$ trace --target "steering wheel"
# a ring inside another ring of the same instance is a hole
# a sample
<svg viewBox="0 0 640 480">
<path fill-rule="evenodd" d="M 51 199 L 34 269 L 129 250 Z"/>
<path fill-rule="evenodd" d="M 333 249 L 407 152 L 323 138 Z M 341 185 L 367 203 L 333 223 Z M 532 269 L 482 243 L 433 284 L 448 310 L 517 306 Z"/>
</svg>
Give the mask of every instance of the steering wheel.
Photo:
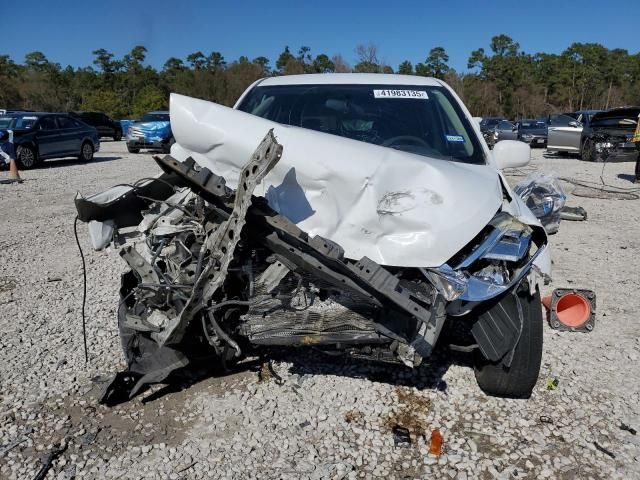
<svg viewBox="0 0 640 480">
<path fill-rule="evenodd" d="M 382 146 L 390 147 L 397 143 L 402 142 L 408 142 L 419 145 L 429 148 L 429 144 L 422 139 L 422 138 L 410 135 L 401 135 L 399 136 L 395 136 L 388 139 L 382 143 Z"/>
</svg>

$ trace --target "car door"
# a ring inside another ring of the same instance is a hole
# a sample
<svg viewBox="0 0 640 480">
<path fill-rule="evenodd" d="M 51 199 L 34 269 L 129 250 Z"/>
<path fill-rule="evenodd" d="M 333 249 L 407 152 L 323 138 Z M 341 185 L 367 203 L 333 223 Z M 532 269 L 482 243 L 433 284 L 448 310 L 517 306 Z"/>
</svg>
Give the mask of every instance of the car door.
<svg viewBox="0 0 640 480">
<path fill-rule="evenodd" d="M 580 151 L 580 141 L 583 127 L 581 123 L 571 116 L 566 114 L 552 114 L 550 117 L 550 123 L 548 129 L 548 136 L 547 149 L 552 151 L 575 152 Z"/>
<path fill-rule="evenodd" d="M 37 131 L 35 135 L 38 146 L 38 154 L 41 158 L 50 157 L 59 154 L 62 148 L 59 129 L 56 120 L 54 116 L 45 116 L 40 118 L 36 127 Z"/>
<path fill-rule="evenodd" d="M 103 114 L 98 114 L 99 117 L 100 127 L 98 130 L 100 136 L 105 136 L 110 137 L 114 135 L 114 130 L 113 125 L 111 119 L 107 115 Z"/>
<path fill-rule="evenodd" d="M 80 144 L 81 138 L 79 124 L 69 117 L 63 116 L 57 117 L 60 134 L 60 149 L 59 154 L 70 155 L 78 155 L 80 151 Z"/>
<path fill-rule="evenodd" d="M 505 120 L 498 123 L 496 130 L 498 134 L 497 141 L 506 140 L 517 140 L 517 125 Z"/>
<path fill-rule="evenodd" d="M 94 126 L 98 132 L 98 135 L 101 137 L 110 135 L 107 130 L 107 126 L 104 119 L 102 114 L 98 113 L 89 113 L 90 119 L 88 124 Z"/>
</svg>

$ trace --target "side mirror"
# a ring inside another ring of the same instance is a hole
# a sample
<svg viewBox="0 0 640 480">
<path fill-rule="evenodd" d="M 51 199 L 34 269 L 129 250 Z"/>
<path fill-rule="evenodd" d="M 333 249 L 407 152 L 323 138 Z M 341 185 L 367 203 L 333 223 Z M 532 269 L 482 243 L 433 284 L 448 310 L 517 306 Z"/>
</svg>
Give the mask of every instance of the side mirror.
<svg viewBox="0 0 640 480">
<path fill-rule="evenodd" d="M 531 152 L 529 146 L 523 142 L 512 140 L 503 140 L 495 145 L 492 152 L 494 163 L 497 169 L 502 170 L 506 168 L 513 168 L 526 166 L 530 161 Z"/>
<path fill-rule="evenodd" d="M 517 131 L 518 129 L 519 128 L 515 125 L 514 125 L 511 130 L 513 131 Z"/>
<path fill-rule="evenodd" d="M 575 121 L 571 121 L 567 124 L 570 126 L 576 128 L 582 125 L 579 122 Z"/>
</svg>

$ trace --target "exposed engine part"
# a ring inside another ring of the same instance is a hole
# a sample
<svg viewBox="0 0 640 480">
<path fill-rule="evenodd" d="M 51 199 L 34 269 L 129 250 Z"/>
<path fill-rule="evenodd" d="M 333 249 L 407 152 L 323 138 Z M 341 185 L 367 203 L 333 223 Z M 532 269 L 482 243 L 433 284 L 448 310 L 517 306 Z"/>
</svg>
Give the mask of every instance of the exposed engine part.
<svg viewBox="0 0 640 480">
<path fill-rule="evenodd" d="M 424 274 L 416 269 L 387 269 L 365 257 L 357 261 L 346 259 L 340 245 L 318 236 L 312 238 L 286 218 L 271 209 L 263 198 L 251 196 L 254 188 L 279 159 L 283 150 L 270 131 L 242 170 L 238 192 L 227 188 L 223 179 L 192 161 L 178 162 L 171 157 L 155 158 L 165 174 L 140 186 L 144 194 L 117 191 L 109 206 L 111 212 L 124 208 L 139 208 L 139 214 L 131 213 L 113 221 L 116 226 L 115 242 L 132 270 L 123 276 L 118 316 L 122 342 L 128 364 L 128 371 L 115 377 L 102 398 L 131 397 L 149 383 L 159 382 L 199 358 L 216 358 L 224 364 L 266 346 L 315 346 L 358 357 L 397 362 L 414 367 L 431 354 L 446 317 L 444 298 Z M 89 199 L 78 198 L 77 203 L 85 221 L 95 220 L 94 215 L 104 215 L 104 208 L 94 209 Z M 135 232 L 130 227 L 136 217 L 141 220 Z"/>
</svg>

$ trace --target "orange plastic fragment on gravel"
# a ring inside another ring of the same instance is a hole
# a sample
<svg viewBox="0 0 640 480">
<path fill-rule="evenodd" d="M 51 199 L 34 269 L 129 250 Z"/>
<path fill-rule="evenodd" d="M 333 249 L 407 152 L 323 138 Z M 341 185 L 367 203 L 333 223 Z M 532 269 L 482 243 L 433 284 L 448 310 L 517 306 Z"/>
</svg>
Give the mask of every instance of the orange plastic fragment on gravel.
<svg viewBox="0 0 640 480">
<path fill-rule="evenodd" d="M 431 441 L 429 450 L 429 454 L 436 455 L 434 456 L 439 456 L 442 454 L 443 446 L 443 441 L 444 443 L 443 437 L 439 430 L 435 429 L 431 435 Z"/>
</svg>

